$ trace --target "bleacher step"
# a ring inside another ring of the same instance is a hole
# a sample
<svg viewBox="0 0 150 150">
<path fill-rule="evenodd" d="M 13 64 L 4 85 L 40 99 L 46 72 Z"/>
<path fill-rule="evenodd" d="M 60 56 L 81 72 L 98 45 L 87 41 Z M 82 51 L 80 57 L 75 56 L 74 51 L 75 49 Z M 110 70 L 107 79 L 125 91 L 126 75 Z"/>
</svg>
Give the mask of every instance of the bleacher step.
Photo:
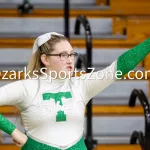
<svg viewBox="0 0 150 150">
<path fill-rule="evenodd" d="M 81 10 L 82 12 L 83 8 L 85 10 L 109 10 L 110 8 L 109 6 L 103 5 L 97 6 L 99 5 L 90 5 L 82 3 L 78 4 L 70 4 L 70 9 Z M 64 8 L 64 4 L 54 4 L 56 3 L 52 4 L 46 4 L 40 3 L 42 4 L 33 4 L 34 9 L 46 9 L 57 10 L 55 9 L 63 10 Z M 0 4 L 0 9 L 3 9 L 1 10 L 6 11 L 10 9 L 18 9 L 16 8 L 20 5 L 18 4 Z"/>
<path fill-rule="evenodd" d="M 131 116 L 136 115 L 138 116 L 141 115 L 141 116 L 145 114 L 144 113 L 142 106 L 131 107 L 127 106 L 106 106 L 97 105 L 93 106 L 93 114 L 97 116 L 103 116 L 107 115 L 112 116 L 116 115 L 117 116 L 129 116 L 127 115 Z"/>
<path fill-rule="evenodd" d="M 43 33 L 49 32 L 53 32 L 64 33 L 64 18 L 60 17 L 58 18 L 0 18 L 0 23 L 1 21 L 0 28 L 0 32 L 2 35 L 0 36 L 6 38 L 12 37 L 13 37 L 18 36 L 15 38 L 20 37 L 24 37 L 24 36 L 29 38 L 32 34 L 36 37 L 37 35 L 41 35 Z M 93 36 L 94 34 L 101 35 L 111 35 L 112 33 L 112 18 L 108 17 L 106 18 L 90 18 L 88 19 L 92 30 Z M 74 18 L 70 18 L 70 34 L 73 34 L 75 29 L 74 28 L 76 19 Z M 81 32 L 79 32 L 83 35 L 85 35 L 85 31 L 83 27 L 81 27 Z M 57 23 L 57 27 L 56 25 Z M 13 35 L 14 33 L 14 36 Z M 7 36 L 4 36 L 5 35 Z"/>
<path fill-rule="evenodd" d="M 93 136 L 93 139 L 97 141 L 98 144 L 119 144 L 117 143 L 124 144 L 129 144 L 130 142 L 130 136 L 112 136 L 108 135 L 110 136 Z M 1 144 L 12 144 L 14 143 L 11 136 L 7 135 L 8 134 L 3 134 L 1 138 Z M 24 131 L 21 132 L 24 133 Z M 83 136 L 86 137 L 86 135 Z"/>
<path fill-rule="evenodd" d="M 140 146 L 141 145 L 98 145 L 97 148 L 93 149 L 94 150 L 142 150 Z M 9 144 L 11 145 L 0 145 L 0 149 L 3 150 L 11 150 L 9 149 L 14 150 L 20 150 L 20 148 L 13 144 Z"/>
<path fill-rule="evenodd" d="M 130 137 L 131 139 L 130 135 L 125 135 L 123 136 L 119 135 L 121 136 L 117 135 L 119 136 L 111 135 L 106 135 L 102 136 L 94 136 L 93 139 L 97 141 L 98 144 L 119 144 L 117 143 L 124 144 L 129 144 L 130 142 Z M 86 138 L 86 135 L 85 136 Z"/>
<path fill-rule="evenodd" d="M 94 117 L 95 116 L 103 116 L 107 115 L 112 116 L 116 115 L 117 116 L 134 116 L 132 115 L 140 116 L 138 115 L 143 116 L 144 114 L 144 112 L 142 106 L 131 107 L 127 106 L 113 106 L 109 105 L 111 106 L 107 105 L 103 106 L 101 105 L 97 106 L 99 105 L 97 105 L 93 106 L 93 109 L 92 109 Z M 17 109 L 13 106 L 0 106 L 0 114 L 7 115 L 9 115 L 14 114 L 14 113 Z"/>
<path fill-rule="evenodd" d="M 98 5 L 101 4 L 100 0 L 99 3 L 97 2 L 97 7 L 94 0 L 92 1 L 87 0 L 89 1 L 82 0 L 81 3 L 79 0 L 77 1 L 71 1 L 74 5 L 77 4 L 85 4 L 87 3 L 90 7 L 90 4 L 93 8 L 92 10 L 90 9 L 73 9 L 70 11 L 70 15 L 73 17 L 74 15 L 74 17 L 78 15 L 84 15 L 92 17 L 97 16 L 97 17 L 102 16 L 123 16 L 146 15 L 146 16 L 150 15 L 150 11 L 149 6 L 150 8 L 150 4 L 149 0 L 145 0 L 141 2 L 140 0 L 134 1 L 123 0 L 121 1 L 117 0 L 113 0 L 113 3 L 110 3 L 110 7 L 104 5 L 105 1 L 102 5 L 102 7 Z M 33 14 L 25 15 L 25 16 L 39 17 L 37 16 L 44 17 L 56 16 L 58 17 L 63 16 L 63 9 L 57 8 L 59 9 L 52 9 L 46 8 L 48 9 L 42 9 L 41 7 L 41 9 L 33 11 Z M 15 17 L 20 17 L 20 16 L 16 9 L 12 8 L 13 9 L 1 9 L 0 14 L 0 16 Z M 59 5 L 64 4 L 63 3 L 63 1 L 61 1 L 61 4 L 60 3 L 60 1 L 57 3 L 57 1 L 50 3 L 52 4 L 59 4 Z M 33 2 L 37 4 L 37 0 Z M 47 8 L 49 3 L 47 0 L 48 3 L 44 3 L 47 4 Z M 6 4 L 7 3 L 3 1 L 3 3 L 4 3 Z M 40 6 L 41 2 L 41 0 L 39 3 Z M 98 9 L 95 9 L 96 8 Z M 100 9 L 101 8 L 103 9 Z"/>
<path fill-rule="evenodd" d="M 98 145 L 98 147 L 94 150 L 142 150 L 140 146 L 141 145 L 123 145 L 119 144 L 121 145 Z"/>
<path fill-rule="evenodd" d="M 30 0 L 30 3 L 33 4 L 62 4 L 63 6 L 64 2 L 65 1 L 59 0 L 55 1 L 57 0 L 41 0 L 43 1 L 39 0 Z M 81 4 L 79 3 L 84 4 L 92 5 L 96 4 L 96 1 L 94 0 L 74 0 L 76 1 L 72 0 L 68 0 L 70 1 L 70 4 Z M 1 4 L 20 4 L 24 1 L 22 0 L 1 0 L 0 3 Z"/>
<path fill-rule="evenodd" d="M 139 39 L 138 40 L 132 39 L 101 39 L 95 39 L 93 38 L 92 42 L 93 48 L 131 48 L 139 44 L 145 40 L 145 38 Z M 35 40 L 35 38 L 16 38 L 12 37 L 10 38 L 0 38 L 0 48 L 32 48 Z M 86 47 L 86 43 L 85 39 L 80 38 L 78 39 L 70 39 L 70 41 L 73 47 L 84 48 Z"/>
</svg>

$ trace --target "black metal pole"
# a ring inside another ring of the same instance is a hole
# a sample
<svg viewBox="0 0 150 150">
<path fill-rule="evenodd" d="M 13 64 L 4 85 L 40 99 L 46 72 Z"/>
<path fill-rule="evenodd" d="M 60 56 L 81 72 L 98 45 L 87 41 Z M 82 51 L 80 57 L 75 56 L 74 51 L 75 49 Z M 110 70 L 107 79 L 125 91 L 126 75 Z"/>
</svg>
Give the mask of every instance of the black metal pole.
<svg viewBox="0 0 150 150">
<path fill-rule="evenodd" d="M 92 71 L 89 69 L 87 69 L 92 67 L 92 38 L 91 31 L 90 27 L 89 22 L 86 22 L 85 30 L 86 34 L 86 39 L 87 43 L 86 41 L 87 56 L 87 61 L 86 65 L 87 64 L 86 68 L 86 72 L 89 73 Z M 87 138 L 90 138 L 91 136 L 91 141 L 93 137 L 92 132 L 92 98 L 87 105 Z"/>
<path fill-rule="evenodd" d="M 87 68 L 91 68 L 92 66 L 92 35 L 90 25 L 88 21 L 85 16 L 78 16 L 76 20 L 75 29 L 75 34 L 80 34 L 80 24 L 82 24 L 85 30 L 86 42 L 86 62 L 84 63 L 86 68 L 86 72 L 88 73 L 91 71 Z M 97 141 L 95 140 L 93 140 L 92 127 L 92 98 L 87 105 L 87 129 L 85 142 L 88 149 L 88 150 L 92 150 L 93 149 L 95 144 L 97 144 Z"/>
<path fill-rule="evenodd" d="M 145 121 L 145 135 L 144 146 L 144 150 L 150 150 L 150 106 L 148 100 L 146 96 L 142 90 L 139 91 L 143 94 L 141 94 L 143 98 L 144 102 L 143 107 L 144 107 Z"/>
<path fill-rule="evenodd" d="M 110 5 L 110 0 L 107 0 L 106 3 L 106 5 Z"/>
<path fill-rule="evenodd" d="M 138 131 L 134 131 L 131 136 L 130 140 L 130 144 L 136 144 L 138 142 L 140 145 L 142 150 L 144 150 L 144 137 L 143 132 L 139 131 L 138 133 Z"/>
<path fill-rule="evenodd" d="M 27 14 L 31 13 L 33 9 L 33 5 L 31 5 L 29 0 L 24 0 L 22 4 L 18 6 L 18 11 L 19 11 L 21 15 L 26 14 Z"/>
<path fill-rule="evenodd" d="M 136 97 L 138 97 L 142 106 L 144 110 L 145 122 L 145 136 L 143 140 L 144 142 L 145 143 L 141 145 L 144 145 L 144 149 L 143 147 L 144 150 L 149 150 L 150 148 L 150 106 L 147 98 L 143 91 L 141 90 L 134 89 L 131 94 L 129 102 L 129 105 L 130 107 L 134 107 L 136 102 Z"/>
<path fill-rule="evenodd" d="M 69 13 L 70 9 L 69 5 L 70 7 L 69 0 L 64 0 L 64 31 L 65 31 L 64 35 L 69 39 L 70 38 L 69 35 L 69 16 L 70 18 Z"/>
<path fill-rule="evenodd" d="M 150 107 L 148 104 L 147 111 L 145 113 L 146 118 L 145 121 L 145 140 L 144 149 L 146 150 L 150 150 Z"/>
</svg>

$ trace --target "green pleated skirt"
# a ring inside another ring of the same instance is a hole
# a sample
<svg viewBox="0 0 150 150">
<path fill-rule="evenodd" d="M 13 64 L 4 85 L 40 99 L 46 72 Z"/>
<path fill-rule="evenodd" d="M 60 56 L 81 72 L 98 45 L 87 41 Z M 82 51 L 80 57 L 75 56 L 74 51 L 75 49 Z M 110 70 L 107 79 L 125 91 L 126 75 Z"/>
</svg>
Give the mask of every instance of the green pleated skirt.
<svg viewBox="0 0 150 150">
<path fill-rule="evenodd" d="M 33 139 L 28 136 L 28 139 L 21 149 L 22 150 L 87 150 L 84 140 L 83 136 L 75 145 L 74 145 L 66 149 L 61 149 L 51 146 L 48 145 L 37 141 Z"/>
</svg>

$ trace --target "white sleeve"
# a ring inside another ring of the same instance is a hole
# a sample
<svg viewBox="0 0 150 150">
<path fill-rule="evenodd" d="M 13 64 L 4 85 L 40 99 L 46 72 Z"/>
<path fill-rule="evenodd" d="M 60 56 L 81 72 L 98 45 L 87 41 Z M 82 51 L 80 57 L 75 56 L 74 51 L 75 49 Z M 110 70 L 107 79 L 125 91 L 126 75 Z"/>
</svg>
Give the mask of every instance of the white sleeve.
<svg viewBox="0 0 150 150">
<path fill-rule="evenodd" d="M 14 82 L 13 82 L 3 86 L 0 89 L 0 106 L 5 105 L 13 105 L 17 106 L 22 103 L 25 92 L 24 94 L 24 86 L 21 80 L 19 80 Z"/>
<path fill-rule="evenodd" d="M 81 88 L 82 94 L 84 98 L 84 103 L 87 104 L 91 98 L 92 98 L 100 92 L 106 88 L 116 80 L 116 71 L 117 61 L 114 61 L 111 65 L 102 70 L 91 73 L 87 73 L 87 74 L 81 76 L 79 82 L 81 83 L 79 83 Z"/>
</svg>

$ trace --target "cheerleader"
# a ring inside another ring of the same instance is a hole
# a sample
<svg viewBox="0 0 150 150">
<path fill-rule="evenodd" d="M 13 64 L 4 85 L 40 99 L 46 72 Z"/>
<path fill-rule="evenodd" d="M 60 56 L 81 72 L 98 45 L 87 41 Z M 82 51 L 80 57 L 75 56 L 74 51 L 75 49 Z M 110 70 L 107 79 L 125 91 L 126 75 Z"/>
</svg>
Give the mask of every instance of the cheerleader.
<svg viewBox="0 0 150 150">
<path fill-rule="evenodd" d="M 131 70 L 135 68 L 138 63 L 144 59 L 150 51 L 150 38 L 138 45 L 127 51 L 120 56 L 106 68 L 100 71 L 84 74 L 79 77 L 74 75 L 75 66 L 74 68 L 75 59 L 79 56 L 73 49 L 67 38 L 61 34 L 53 32 L 47 33 L 40 36 L 35 40 L 33 47 L 33 53 L 27 67 L 27 78 L 10 83 L 0 88 L 0 105 L 13 105 L 17 107 L 20 113 L 25 130 L 25 134 L 19 131 L 14 124 L 13 124 L 2 115 L 0 115 L 0 129 L 10 135 L 11 135 L 16 145 L 22 149 L 20 150 L 87 150 L 83 137 L 85 108 L 90 99 L 127 73 Z M 115 73 L 119 71 L 121 73 Z"/>
</svg>

